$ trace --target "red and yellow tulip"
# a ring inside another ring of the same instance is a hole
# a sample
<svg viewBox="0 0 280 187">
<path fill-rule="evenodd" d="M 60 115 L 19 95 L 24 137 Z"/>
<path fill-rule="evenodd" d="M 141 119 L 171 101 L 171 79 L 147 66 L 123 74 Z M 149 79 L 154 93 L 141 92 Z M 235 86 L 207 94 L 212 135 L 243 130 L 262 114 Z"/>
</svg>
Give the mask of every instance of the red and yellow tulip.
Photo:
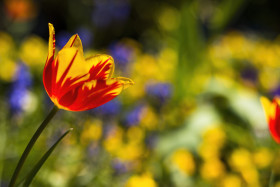
<svg viewBox="0 0 280 187">
<path fill-rule="evenodd" d="M 108 55 L 96 55 L 85 59 L 83 56 L 83 47 L 80 38 L 77 34 L 73 35 L 67 43 L 58 53 L 56 57 L 54 56 L 55 52 L 55 33 L 53 25 L 49 23 L 49 51 L 43 74 L 43 81 L 46 91 L 53 102 L 58 108 L 73 111 L 83 111 L 95 108 L 111 100 L 121 93 L 121 91 L 134 83 L 131 79 L 122 77 L 112 78 L 114 70 L 114 62 L 112 57 Z"/>
<path fill-rule="evenodd" d="M 278 143 L 280 143 L 280 108 L 279 104 L 280 102 L 280 98 L 275 97 L 272 102 L 267 99 L 268 98 L 262 97 L 261 98 L 261 102 L 265 112 L 266 117 L 269 127 L 270 132 L 274 140 Z"/>
</svg>

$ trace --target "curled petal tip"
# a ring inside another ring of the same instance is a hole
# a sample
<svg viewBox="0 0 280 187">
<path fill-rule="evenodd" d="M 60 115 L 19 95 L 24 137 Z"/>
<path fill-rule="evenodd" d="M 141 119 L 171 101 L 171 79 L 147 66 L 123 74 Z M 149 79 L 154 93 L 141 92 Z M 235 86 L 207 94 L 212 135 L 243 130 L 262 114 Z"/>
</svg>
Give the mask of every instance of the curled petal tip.
<svg viewBox="0 0 280 187">
<path fill-rule="evenodd" d="M 54 33 L 54 28 L 53 24 L 49 23 L 48 24 L 50 35 L 53 31 Z"/>
<path fill-rule="evenodd" d="M 134 81 L 131 80 L 131 79 L 123 77 L 117 77 L 119 78 L 115 78 L 123 85 L 123 89 L 125 89 L 135 84 Z"/>
</svg>

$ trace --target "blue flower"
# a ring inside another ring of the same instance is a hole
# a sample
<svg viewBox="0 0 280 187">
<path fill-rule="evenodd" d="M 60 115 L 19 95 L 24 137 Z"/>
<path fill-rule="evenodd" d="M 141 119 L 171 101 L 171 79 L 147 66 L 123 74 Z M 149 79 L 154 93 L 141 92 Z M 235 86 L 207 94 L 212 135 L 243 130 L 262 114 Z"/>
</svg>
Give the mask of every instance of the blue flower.
<svg viewBox="0 0 280 187">
<path fill-rule="evenodd" d="M 112 100 L 94 109 L 93 108 L 93 112 L 99 114 L 97 115 L 105 116 L 106 118 L 111 116 L 115 116 L 119 114 L 121 110 L 121 102 L 119 100 L 115 99 L 113 100 Z"/>
<path fill-rule="evenodd" d="M 18 89 L 13 88 L 9 96 L 9 101 L 10 107 L 12 114 L 21 114 L 19 113 L 23 112 L 24 106 L 26 104 L 28 97 L 28 90 L 24 88 L 16 88 Z"/>
<path fill-rule="evenodd" d="M 22 63 L 19 63 L 17 66 L 16 72 L 15 72 L 13 84 L 12 86 L 15 87 L 30 88 L 32 85 L 32 80 L 28 67 Z"/>
<path fill-rule="evenodd" d="M 171 97 L 172 92 L 172 88 L 171 84 L 167 83 L 154 83 L 152 84 L 148 84 L 146 87 L 146 92 L 148 96 L 152 97 L 152 98 L 157 100 L 158 102 L 163 103 Z"/>
<path fill-rule="evenodd" d="M 60 31 L 57 35 L 56 33 L 56 44 L 59 48 L 63 48 L 66 43 L 68 42 L 69 38 L 71 38 L 72 35 L 68 32 L 64 31 Z"/>
<path fill-rule="evenodd" d="M 116 63 L 117 63 L 122 66 L 126 66 L 127 64 L 127 63 L 131 62 L 133 53 L 133 49 L 128 45 L 127 45 L 124 43 L 119 43 L 113 42 L 109 47 L 109 51 L 110 53 L 113 57 Z"/>
<path fill-rule="evenodd" d="M 269 93 L 273 96 L 272 97 L 278 96 L 279 98 L 280 94 L 280 85 L 279 85 Z"/>
<path fill-rule="evenodd" d="M 121 161 L 117 159 L 115 159 L 114 161 L 113 159 L 112 166 L 114 170 L 115 170 L 116 174 L 122 174 L 126 172 L 127 172 L 127 165 L 126 163 Z"/>
<path fill-rule="evenodd" d="M 90 46 L 93 41 L 93 34 L 88 28 L 82 27 L 80 29 L 79 27 L 76 33 L 80 36 L 78 37 L 80 37 L 83 44 L 83 47 L 86 48 L 90 47 Z"/>
<path fill-rule="evenodd" d="M 126 114 L 124 124 L 127 126 L 131 126 L 138 125 L 143 115 L 142 114 L 144 106 L 143 105 L 139 105 L 137 106 L 131 111 Z"/>
<path fill-rule="evenodd" d="M 9 94 L 9 101 L 10 109 L 12 114 L 19 114 L 24 111 L 24 106 L 27 104 L 29 96 L 29 88 L 31 87 L 32 83 L 32 79 L 28 69 L 24 64 L 20 63 L 17 68 L 15 75 L 14 80 L 11 86 Z"/>
<path fill-rule="evenodd" d="M 250 82 L 256 83 L 258 79 L 258 71 L 253 67 L 247 67 L 243 69 L 242 69 L 241 73 L 241 77 L 245 80 L 252 81 Z"/>
</svg>

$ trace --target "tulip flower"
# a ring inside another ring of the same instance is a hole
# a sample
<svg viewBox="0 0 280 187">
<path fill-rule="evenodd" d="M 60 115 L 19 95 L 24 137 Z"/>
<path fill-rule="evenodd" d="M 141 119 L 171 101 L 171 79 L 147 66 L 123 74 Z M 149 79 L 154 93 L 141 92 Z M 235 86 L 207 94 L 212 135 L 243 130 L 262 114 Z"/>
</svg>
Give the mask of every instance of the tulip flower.
<svg viewBox="0 0 280 187">
<path fill-rule="evenodd" d="M 108 55 L 96 55 L 85 59 L 83 56 L 83 47 L 80 38 L 77 34 L 71 37 L 67 43 L 58 53 L 55 58 L 55 34 L 53 25 L 49 23 L 49 49 L 47 59 L 43 73 L 43 82 L 47 93 L 55 105 L 51 111 L 33 135 L 26 147 L 15 169 L 8 187 L 13 187 L 16 185 L 16 181 L 28 155 L 39 137 L 50 121 L 55 115 L 59 109 L 62 109 L 72 111 L 82 111 L 92 109 L 104 104 L 119 95 L 122 90 L 134 84 L 132 80 L 127 78 L 122 77 L 112 78 L 114 70 L 114 62 L 112 57 Z M 65 137 L 71 130 L 70 128 L 66 133 L 64 133 L 35 166 L 28 175 L 22 186 L 29 186 L 34 177 L 48 157 L 59 141 Z"/>
<path fill-rule="evenodd" d="M 121 93 L 122 90 L 133 84 L 133 80 L 122 77 L 112 78 L 114 70 L 114 61 L 112 57 L 108 55 L 96 55 L 85 59 L 83 56 L 83 47 L 79 36 L 76 34 L 71 37 L 67 43 L 58 53 L 55 58 L 55 34 L 53 25 L 49 23 L 49 51 L 43 74 L 43 81 L 46 91 L 53 102 L 58 108 L 71 111 L 83 111 L 95 108 L 111 100 Z"/>
<path fill-rule="evenodd" d="M 265 112 L 266 117 L 269 127 L 270 132 L 274 140 L 278 143 L 280 143 L 280 107 L 279 105 L 280 99 L 276 97 L 277 98 L 274 98 L 272 102 L 267 99 L 268 98 L 262 97 L 261 98 L 261 102 Z"/>
</svg>

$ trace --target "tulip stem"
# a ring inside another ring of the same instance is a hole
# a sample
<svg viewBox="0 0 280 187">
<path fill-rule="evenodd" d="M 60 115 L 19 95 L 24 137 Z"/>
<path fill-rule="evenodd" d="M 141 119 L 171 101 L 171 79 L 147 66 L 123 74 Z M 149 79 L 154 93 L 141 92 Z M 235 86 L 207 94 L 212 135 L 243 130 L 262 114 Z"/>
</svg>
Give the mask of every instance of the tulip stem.
<svg viewBox="0 0 280 187">
<path fill-rule="evenodd" d="M 272 167 L 269 181 L 269 187 L 273 187 L 274 183 L 275 176 L 274 172 L 274 168 Z"/>
<path fill-rule="evenodd" d="M 277 163 L 277 159 L 280 154 L 280 150 L 279 149 L 276 153 L 275 157 L 274 155 L 274 160 L 272 164 L 270 176 L 269 181 L 269 187 L 273 187 L 274 185 L 275 175 L 275 171 L 277 168 L 276 169 Z"/>
<path fill-rule="evenodd" d="M 31 150 L 38 138 L 41 134 L 50 121 L 55 115 L 59 109 L 55 106 L 54 106 L 50 113 L 48 115 L 42 123 L 34 134 L 30 141 L 29 142 L 22 155 L 21 156 L 21 157 L 14 172 L 10 182 L 9 187 L 14 187 L 19 174 L 26 159 Z"/>
</svg>

